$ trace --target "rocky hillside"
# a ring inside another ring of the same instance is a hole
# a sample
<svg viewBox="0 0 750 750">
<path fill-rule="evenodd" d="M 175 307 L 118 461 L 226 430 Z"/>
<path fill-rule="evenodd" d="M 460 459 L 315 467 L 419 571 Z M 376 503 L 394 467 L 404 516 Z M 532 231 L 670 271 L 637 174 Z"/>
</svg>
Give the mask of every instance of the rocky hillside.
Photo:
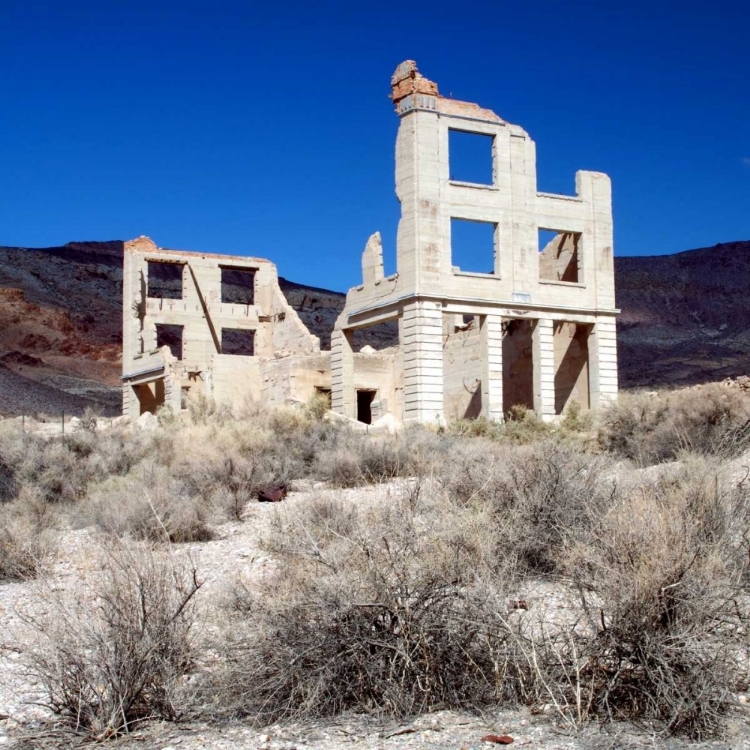
<svg viewBox="0 0 750 750">
<path fill-rule="evenodd" d="M 87 404 L 106 414 L 119 414 L 119 390 L 121 326 L 122 241 L 104 242 L 74 242 L 61 247 L 34 249 L 0 247 L 0 414 L 81 412 Z M 689 384 L 750 373 L 750 310 L 746 290 L 750 284 L 750 240 L 658 257 L 616 258 L 617 300 L 622 311 L 619 328 L 621 381 L 624 387 L 647 387 Z M 320 337 L 324 349 L 330 347 L 330 333 L 344 302 L 344 294 L 280 280 L 281 288 L 310 330 Z M 397 341 L 397 327 L 391 323 L 368 332 L 357 343 L 381 347 Z"/>
<path fill-rule="evenodd" d="M 687 385 L 750 373 L 750 241 L 739 241 L 665 256 L 616 258 L 616 298 L 622 313 L 618 320 L 618 332 L 621 384 L 626 387 Z"/>
</svg>

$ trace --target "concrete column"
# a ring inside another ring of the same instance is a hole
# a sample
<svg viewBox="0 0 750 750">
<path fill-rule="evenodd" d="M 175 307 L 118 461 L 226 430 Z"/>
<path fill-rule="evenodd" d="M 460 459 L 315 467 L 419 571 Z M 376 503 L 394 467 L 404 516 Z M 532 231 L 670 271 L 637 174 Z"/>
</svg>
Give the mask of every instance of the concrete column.
<svg viewBox="0 0 750 750">
<path fill-rule="evenodd" d="M 124 374 L 130 372 L 134 367 L 134 357 L 141 354 L 143 350 L 143 344 L 141 334 L 142 325 L 139 311 L 144 302 L 145 294 L 145 282 L 142 276 L 142 272 L 146 267 L 140 256 L 126 249 L 124 253 L 123 262 L 123 352 L 122 360 Z"/>
<path fill-rule="evenodd" d="M 502 345 L 503 334 L 502 327 L 502 317 L 493 315 L 481 316 L 480 325 L 481 354 L 482 368 L 482 414 L 486 419 L 501 421 L 503 417 L 503 378 Z"/>
<path fill-rule="evenodd" d="M 402 342 L 404 362 L 404 396 L 405 400 L 404 417 L 404 424 L 427 423 L 444 424 L 443 401 L 443 325 L 441 304 L 436 302 L 417 301 L 405 306 L 403 313 L 403 337 Z"/>
<path fill-rule="evenodd" d="M 576 175 L 576 183 L 577 193 L 584 202 L 589 221 L 589 231 L 584 234 L 583 256 L 581 260 L 583 271 L 583 280 L 587 287 L 595 289 L 596 299 L 596 307 L 600 309 L 614 309 L 615 302 L 613 244 L 612 201 L 611 181 L 608 176 L 601 173 L 580 171 Z"/>
<path fill-rule="evenodd" d="M 546 319 L 538 319 L 533 332 L 533 366 L 534 388 L 534 408 L 537 415 L 544 421 L 553 421 L 555 414 L 555 388 L 554 379 L 555 373 L 553 321 Z"/>
<path fill-rule="evenodd" d="M 356 420 L 356 395 L 354 385 L 354 361 L 352 345 L 353 330 L 334 330 L 331 339 L 331 367 L 332 389 L 332 410 L 338 413 Z"/>
<path fill-rule="evenodd" d="M 589 380 L 591 403 L 591 409 L 599 408 L 609 401 L 616 401 L 618 388 L 617 350 L 615 317 L 599 317 L 589 337 Z"/>
<path fill-rule="evenodd" d="M 128 383 L 124 383 L 122 386 L 122 414 L 127 417 L 138 418 L 140 415 L 140 403 L 133 386 Z"/>
<path fill-rule="evenodd" d="M 164 406 L 172 409 L 175 413 L 179 413 L 181 409 L 181 383 L 179 379 L 171 374 L 165 366 L 164 389 Z"/>
</svg>

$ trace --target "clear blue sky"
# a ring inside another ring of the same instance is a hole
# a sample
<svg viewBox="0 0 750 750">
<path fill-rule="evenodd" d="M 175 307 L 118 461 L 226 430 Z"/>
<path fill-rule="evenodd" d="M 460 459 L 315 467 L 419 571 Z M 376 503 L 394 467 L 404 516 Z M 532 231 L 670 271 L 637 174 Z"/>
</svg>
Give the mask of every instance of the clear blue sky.
<svg viewBox="0 0 750 750">
<path fill-rule="evenodd" d="M 750 237 L 750 3 L 724 0 L 554 2 L 547 0 L 465 2 L 310 2 L 258 3 L 251 0 L 0 0 L 0 245 L 45 246 L 86 239 L 128 239 L 145 233 L 165 247 L 262 256 L 275 260 L 282 275 L 301 282 L 343 290 L 360 282 L 360 254 L 370 232 L 383 232 L 387 271 L 393 271 L 398 206 L 394 193 L 394 141 L 398 120 L 388 99 L 390 74 L 402 59 L 416 59 L 422 72 L 455 98 L 477 102 L 525 128 L 537 142 L 539 190 L 573 194 L 576 169 L 606 171 L 613 179 L 617 255 L 660 254 Z"/>
</svg>

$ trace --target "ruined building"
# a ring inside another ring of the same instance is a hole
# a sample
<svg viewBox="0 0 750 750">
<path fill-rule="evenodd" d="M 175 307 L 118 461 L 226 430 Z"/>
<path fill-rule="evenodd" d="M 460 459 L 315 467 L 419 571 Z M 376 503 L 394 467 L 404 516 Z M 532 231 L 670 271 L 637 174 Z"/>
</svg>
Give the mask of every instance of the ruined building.
<svg viewBox="0 0 750 750">
<path fill-rule="evenodd" d="M 392 78 L 392 98 L 400 121 L 396 144 L 396 192 L 402 207 L 397 239 L 397 273 L 385 277 L 380 234 L 370 237 L 362 257 L 362 284 L 350 290 L 332 335 L 330 352 L 321 351 L 318 338 L 309 333 L 279 288 L 275 266 L 266 260 L 161 250 L 145 237 L 126 244 L 124 284 L 124 413 L 136 415 L 166 402 L 178 409 L 194 387 L 222 402 L 253 398 L 272 404 L 308 399 L 315 391 L 331 392 L 334 412 L 368 423 L 387 413 L 409 423 L 440 423 L 463 417 L 501 419 L 516 406 L 534 409 L 544 420 L 552 420 L 574 402 L 587 410 L 618 394 L 610 179 L 602 173 L 578 171 L 575 197 L 537 192 L 535 144 L 522 128 L 477 105 L 440 96 L 436 84 L 423 77 L 411 60 L 400 64 Z M 462 181 L 451 160 L 451 149 L 461 138 L 472 138 L 486 151 L 487 175 L 482 181 Z M 469 221 L 486 239 L 485 259 L 480 267 L 467 267 L 455 240 Z M 398 344 L 378 351 L 358 345 L 358 331 L 391 321 L 398 325 Z"/>
</svg>

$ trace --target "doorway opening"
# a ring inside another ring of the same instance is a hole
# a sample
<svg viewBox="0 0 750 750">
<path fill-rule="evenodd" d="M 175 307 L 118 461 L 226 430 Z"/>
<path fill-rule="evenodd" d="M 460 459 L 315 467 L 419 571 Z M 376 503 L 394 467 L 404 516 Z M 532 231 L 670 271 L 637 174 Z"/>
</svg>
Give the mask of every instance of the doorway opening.
<svg viewBox="0 0 750 750">
<path fill-rule="evenodd" d="M 502 360 L 503 364 L 503 411 L 506 415 L 513 412 L 514 407 L 520 407 L 529 410 L 534 410 L 534 382 L 533 377 L 534 371 L 532 338 L 535 325 L 533 320 L 509 319 L 503 322 Z"/>
<path fill-rule="evenodd" d="M 368 425 L 372 423 L 372 405 L 376 395 L 377 391 L 373 390 L 357 389 L 357 420 Z"/>
</svg>

